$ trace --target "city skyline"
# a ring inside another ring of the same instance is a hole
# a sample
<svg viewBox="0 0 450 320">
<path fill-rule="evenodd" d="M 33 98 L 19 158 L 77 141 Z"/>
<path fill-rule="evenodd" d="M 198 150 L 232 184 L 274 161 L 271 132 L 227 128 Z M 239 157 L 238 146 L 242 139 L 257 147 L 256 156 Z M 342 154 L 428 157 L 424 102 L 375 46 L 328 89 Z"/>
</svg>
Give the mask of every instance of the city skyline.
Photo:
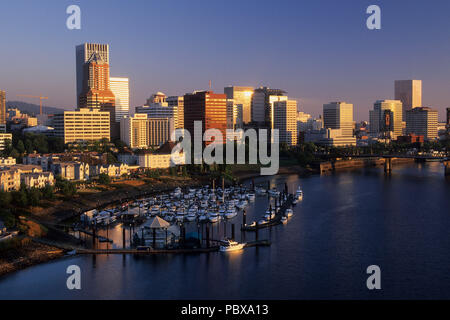
<svg viewBox="0 0 450 320">
<path fill-rule="evenodd" d="M 205 6 L 203 2 L 185 2 L 151 3 L 136 1 L 130 10 L 126 10 L 123 3 L 113 1 L 77 2 L 83 13 L 83 22 L 81 31 L 70 31 L 65 28 L 65 9 L 70 2 L 65 0 L 58 4 L 28 4 L 24 13 L 24 3 L 20 1 L 10 5 L 10 13 L 2 22 L 1 35 L 10 46 L 2 52 L 0 88 L 7 92 L 7 100 L 17 100 L 16 95 L 25 92 L 50 96 L 45 105 L 69 109 L 76 107 L 74 47 L 83 43 L 108 43 L 111 48 L 111 75 L 130 78 L 130 108 L 140 105 L 154 92 L 163 91 L 169 96 L 181 95 L 198 90 L 208 90 L 208 80 L 212 80 L 212 90 L 220 94 L 226 86 L 265 86 L 286 90 L 290 98 L 298 101 L 300 110 L 318 116 L 324 103 L 331 101 L 347 101 L 355 106 L 355 121 L 368 120 L 368 114 L 375 101 L 382 99 L 394 99 L 394 80 L 419 79 L 423 81 L 423 106 L 438 109 L 440 122 L 444 119 L 450 96 L 447 89 L 450 85 L 450 65 L 447 58 L 450 47 L 445 40 L 445 29 L 450 26 L 445 13 L 450 4 L 442 1 L 439 6 L 413 1 L 394 3 L 379 1 L 383 16 L 382 30 L 369 31 L 365 25 L 367 1 L 357 4 L 336 4 L 330 1 L 302 4 L 290 1 L 282 2 L 286 18 L 276 18 L 269 24 L 265 18 L 273 13 L 263 2 L 257 7 L 253 1 L 239 4 L 240 11 L 233 10 L 233 28 L 223 19 L 230 13 L 227 5 L 215 3 Z M 290 41 L 289 50 L 280 50 L 276 45 L 267 47 L 266 36 L 281 42 Z M 435 23 L 431 26 L 418 16 L 426 10 Z M 158 13 L 149 20 L 143 18 L 148 11 Z M 23 15 L 23 22 L 17 26 L 15 17 Z M 420 44 L 411 41 L 415 36 L 422 38 Z M 36 20 L 41 28 L 32 28 Z M 194 21 L 202 16 L 203 22 Z M 44 71 L 49 77 L 42 78 Z M 423 34 L 432 35 L 422 39 Z M 204 44 L 205 37 L 210 45 Z M 427 51 L 432 47 L 439 50 Z"/>
</svg>

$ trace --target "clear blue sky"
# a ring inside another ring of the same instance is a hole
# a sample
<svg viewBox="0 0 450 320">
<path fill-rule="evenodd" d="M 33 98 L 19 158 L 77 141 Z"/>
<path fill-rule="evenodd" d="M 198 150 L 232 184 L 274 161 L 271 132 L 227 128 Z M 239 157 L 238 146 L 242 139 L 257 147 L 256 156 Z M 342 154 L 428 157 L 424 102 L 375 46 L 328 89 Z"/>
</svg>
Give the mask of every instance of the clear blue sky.
<svg viewBox="0 0 450 320">
<path fill-rule="evenodd" d="M 354 103 L 356 120 L 368 119 L 368 111 L 375 100 L 393 98 L 394 79 L 423 79 L 424 105 L 437 108 L 444 119 L 444 108 L 450 105 L 450 0 L 421 1 L 413 0 L 366 1 L 346 0 L 277 1 L 251 0 L 119 0 L 49 0 L 33 1 L 2 1 L 2 12 L 0 20 L 0 88 L 7 90 L 7 99 L 16 100 L 15 94 L 42 94 L 50 96 L 48 105 L 67 108 L 75 106 L 75 46 L 84 42 L 110 43 L 111 49 L 111 76 L 129 76 L 131 83 L 131 107 L 142 104 L 148 96 L 158 90 L 170 95 L 179 95 L 198 89 L 206 89 L 211 79 L 215 91 L 222 92 L 225 85 L 268 86 L 287 90 L 291 97 L 299 99 L 302 109 L 315 115 L 321 114 L 323 103 L 339 100 Z M 70 31 L 66 29 L 66 7 L 71 4 L 80 5 L 82 12 L 82 31 Z M 380 5 L 382 12 L 382 31 L 371 31 L 366 28 L 366 8 L 372 4 Z"/>
</svg>

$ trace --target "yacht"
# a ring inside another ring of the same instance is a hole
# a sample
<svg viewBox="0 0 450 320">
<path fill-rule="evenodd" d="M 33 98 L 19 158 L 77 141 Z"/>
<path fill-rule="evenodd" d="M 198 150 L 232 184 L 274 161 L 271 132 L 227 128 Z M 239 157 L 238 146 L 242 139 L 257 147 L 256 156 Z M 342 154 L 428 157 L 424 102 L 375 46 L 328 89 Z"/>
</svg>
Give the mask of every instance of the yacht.
<svg viewBox="0 0 450 320">
<path fill-rule="evenodd" d="M 186 220 L 190 222 L 192 222 L 196 220 L 196 214 L 192 212 L 189 212 L 187 216 L 186 215 Z"/>
<path fill-rule="evenodd" d="M 219 221 L 219 217 L 217 213 L 218 212 L 210 212 L 209 214 L 208 212 L 209 220 L 211 223 L 215 223 Z"/>
<path fill-rule="evenodd" d="M 291 209 L 287 209 L 285 213 L 285 217 L 289 218 L 293 216 L 293 210 Z"/>
<path fill-rule="evenodd" d="M 224 216 L 228 219 L 231 219 L 237 216 L 237 214 L 236 210 L 232 209 L 228 209 Z"/>
<path fill-rule="evenodd" d="M 248 200 L 252 202 L 255 201 L 255 194 L 251 193 L 249 194 L 248 195 Z"/>
<path fill-rule="evenodd" d="M 281 218 L 281 222 L 284 224 L 287 224 L 288 220 L 286 216 L 284 216 Z"/>
<path fill-rule="evenodd" d="M 300 186 L 299 186 L 296 192 L 296 196 L 297 200 L 301 201 L 302 199 L 303 201 L 303 192 Z"/>
<path fill-rule="evenodd" d="M 221 241 L 220 250 L 222 252 L 228 252 L 241 250 L 245 247 L 245 243 L 239 243 L 235 241 L 227 239 Z"/>
</svg>

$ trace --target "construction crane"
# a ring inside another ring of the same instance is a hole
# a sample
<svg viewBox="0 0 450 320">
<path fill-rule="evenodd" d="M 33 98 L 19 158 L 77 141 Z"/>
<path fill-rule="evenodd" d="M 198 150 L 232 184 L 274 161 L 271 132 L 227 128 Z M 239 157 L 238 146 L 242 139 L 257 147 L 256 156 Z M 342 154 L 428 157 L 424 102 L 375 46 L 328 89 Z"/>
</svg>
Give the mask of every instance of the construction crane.
<svg viewBox="0 0 450 320">
<path fill-rule="evenodd" d="M 42 117 L 43 113 L 43 109 L 42 102 L 43 100 L 47 100 L 50 98 L 42 96 L 25 95 L 16 95 L 19 97 L 36 98 L 38 98 L 40 101 L 40 114 Z"/>
</svg>

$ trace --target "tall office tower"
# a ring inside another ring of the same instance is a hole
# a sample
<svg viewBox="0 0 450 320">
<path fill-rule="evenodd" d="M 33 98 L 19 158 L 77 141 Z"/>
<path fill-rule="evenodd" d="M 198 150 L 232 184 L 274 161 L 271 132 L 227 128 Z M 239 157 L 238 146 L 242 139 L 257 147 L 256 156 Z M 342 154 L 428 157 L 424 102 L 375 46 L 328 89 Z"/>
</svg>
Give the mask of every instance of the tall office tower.
<svg viewBox="0 0 450 320">
<path fill-rule="evenodd" d="M 110 83 L 109 64 L 105 62 L 100 54 L 95 52 L 90 58 L 87 63 L 84 64 L 84 73 L 83 89 L 81 94 L 79 97 L 79 108 L 99 109 L 101 111 L 105 111 L 110 112 L 111 117 L 110 118 L 111 125 L 110 126 L 110 137 L 112 140 L 118 138 L 120 134 L 119 125 L 116 121 L 116 116 L 115 105 L 116 99 L 110 87 Z"/>
<path fill-rule="evenodd" d="M 0 126 L 5 125 L 6 125 L 6 92 L 1 90 L 0 91 Z"/>
<path fill-rule="evenodd" d="M 177 96 L 169 96 L 171 97 L 167 97 L 166 102 L 167 102 L 169 107 L 176 107 L 177 113 L 177 124 L 176 129 L 183 129 L 184 127 L 184 98 L 182 95 L 181 97 Z"/>
<path fill-rule="evenodd" d="M 259 124 L 263 124 L 268 127 L 270 127 L 272 118 L 271 105 L 270 101 L 272 96 L 283 96 L 287 93 L 285 91 L 278 89 L 271 89 L 266 87 L 262 87 L 254 90 L 252 100 L 251 111 L 252 117 L 252 121 Z"/>
<path fill-rule="evenodd" d="M 151 146 L 159 146 L 170 140 L 170 134 L 171 130 L 170 126 L 169 119 L 165 118 L 148 118 L 147 114 L 136 114 L 133 116 L 126 116 L 121 119 L 121 140 L 127 144 L 131 148 L 147 148 Z"/>
<path fill-rule="evenodd" d="M 288 97 L 287 96 L 277 95 L 271 95 L 270 97 L 269 95 L 270 113 L 270 124 L 272 129 L 274 129 L 274 111 L 275 107 L 274 104 L 275 102 L 284 101 L 288 101 Z"/>
<path fill-rule="evenodd" d="M 226 94 L 216 94 L 211 91 L 202 91 L 200 92 L 195 92 L 191 94 L 186 94 L 184 97 L 184 119 L 185 129 L 190 132 L 192 139 L 194 138 L 194 121 L 201 121 L 203 133 L 209 129 L 216 129 L 222 132 L 223 138 L 222 143 L 225 143 L 226 139 L 227 117 L 227 109 Z M 214 141 L 206 142 L 207 145 Z"/>
<path fill-rule="evenodd" d="M 102 44 L 84 43 L 84 44 L 76 46 L 76 66 L 77 88 L 77 103 L 79 100 L 79 98 L 82 93 L 83 89 L 83 82 L 85 77 L 84 74 L 84 66 L 90 59 L 95 52 L 100 55 L 105 63 L 110 64 L 109 53 L 109 44 Z"/>
<path fill-rule="evenodd" d="M 438 111 L 427 107 L 418 107 L 413 109 L 406 111 L 406 134 L 412 134 L 424 136 L 424 139 L 430 140 L 434 140 L 438 135 Z"/>
<path fill-rule="evenodd" d="M 331 103 L 323 105 L 323 112 L 324 128 L 329 129 L 341 129 L 341 135 L 348 137 L 353 136 L 353 105 L 345 102 L 331 102 Z"/>
<path fill-rule="evenodd" d="M 243 115 L 243 105 L 241 104 L 236 104 L 234 100 L 232 99 L 227 99 L 227 129 L 233 130 L 236 129 L 241 128 L 243 127 L 243 123 L 242 119 Z"/>
<path fill-rule="evenodd" d="M 297 145 L 298 136 L 297 127 L 297 102 L 294 100 L 282 100 L 274 102 L 274 122 L 273 128 L 279 130 L 279 143 L 285 143 L 290 146 L 294 146 Z"/>
<path fill-rule="evenodd" d="M 252 105 L 252 99 L 254 91 L 254 87 L 229 86 L 224 88 L 224 92 L 227 96 L 227 99 L 233 99 L 235 104 L 238 105 L 238 104 L 242 105 L 243 113 L 243 123 L 246 124 L 252 122 L 252 113 L 251 109 Z"/>
<path fill-rule="evenodd" d="M 406 111 L 418 107 L 422 106 L 422 80 L 395 80 L 395 100 L 400 100 L 403 105 L 403 120 L 406 116 Z"/>
<path fill-rule="evenodd" d="M 114 77 L 110 77 L 110 86 L 111 90 L 115 97 L 115 121 L 119 123 L 124 116 L 129 115 L 129 78 Z"/>
<path fill-rule="evenodd" d="M 403 113 L 402 102 L 398 100 L 377 100 L 374 105 L 374 109 L 370 111 L 370 132 L 372 136 L 377 137 L 392 139 L 397 139 L 397 137 L 402 135 L 402 123 Z"/>
<path fill-rule="evenodd" d="M 101 111 L 97 109 L 92 109 L 82 108 L 75 111 L 63 111 L 65 112 L 53 115 L 53 123 L 52 125 L 55 129 L 54 134 L 56 136 L 64 138 L 64 143 L 68 143 L 80 141 L 92 141 L 104 139 L 110 140 L 110 113 Z"/>
</svg>

